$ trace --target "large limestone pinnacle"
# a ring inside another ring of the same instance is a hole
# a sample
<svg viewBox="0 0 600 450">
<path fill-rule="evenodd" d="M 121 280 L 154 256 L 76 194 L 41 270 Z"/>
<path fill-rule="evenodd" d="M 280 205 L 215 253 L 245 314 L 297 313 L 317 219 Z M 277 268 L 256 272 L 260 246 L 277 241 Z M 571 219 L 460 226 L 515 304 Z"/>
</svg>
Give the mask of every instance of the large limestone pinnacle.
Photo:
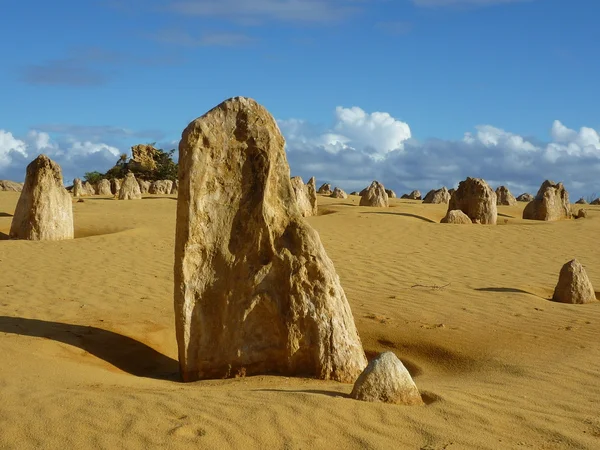
<svg viewBox="0 0 600 450">
<path fill-rule="evenodd" d="M 290 172 L 284 149 L 284 140 L 275 121 L 266 109 L 250 98 L 237 97 L 225 101 L 188 125 L 183 132 L 179 147 L 179 191 L 177 214 L 174 277 L 176 329 L 181 373 L 184 381 L 261 374 L 299 375 L 353 383 L 367 364 L 349 305 L 332 262 L 325 252 L 318 234 L 301 216 L 290 181 Z"/>
</svg>

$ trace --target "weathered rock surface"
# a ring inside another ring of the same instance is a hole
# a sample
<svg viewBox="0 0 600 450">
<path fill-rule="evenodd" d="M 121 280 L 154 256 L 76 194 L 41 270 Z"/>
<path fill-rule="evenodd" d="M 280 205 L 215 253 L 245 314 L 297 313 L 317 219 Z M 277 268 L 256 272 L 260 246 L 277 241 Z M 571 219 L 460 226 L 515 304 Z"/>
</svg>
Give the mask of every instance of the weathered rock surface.
<svg viewBox="0 0 600 450">
<path fill-rule="evenodd" d="M 353 399 L 371 402 L 379 402 L 408 405 L 422 405 L 423 401 L 418 389 L 411 377 L 408 371 L 394 353 L 389 351 L 380 354 L 379 356 L 370 361 L 368 365 L 355 382 L 354 387 L 350 395 Z"/>
<path fill-rule="evenodd" d="M 445 186 L 440 189 L 436 190 L 432 190 L 427 193 L 423 200 L 423 203 L 439 204 L 446 203 L 450 201 L 451 195 Z"/>
<path fill-rule="evenodd" d="M 580 199 L 575 202 L 575 204 L 588 204 L 588 203 L 582 196 Z"/>
<path fill-rule="evenodd" d="M 154 157 L 156 154 L 156 149 L 151 145 L 138 144 L 138 145 L 132 146 L 132 156 L 130 164 L 134 164 L 141 168 L 151 170 L 155 170 L 157 167 Z"/>
<path fill-rule="evenodd" d="M 178 180 L 174 180 L 172 186 L 172 188 L 170 194 L 173 195 L 178 195 L 178 188 L 179 184 Z"/>
<path fill-rule="evenodd" d="M 315 216 L 318 214 L 318 203 L 317 196 L 316 181 L 315 176 L 311 177 L 306 185 L 307 193 L 309 201 L 312 207 L 312 215 Z"/>
<path fill-rule="evenodd" d="M 575 214 L 572 216 L 576 219 L 584 218 L 587 218 L 587 211 L 584 209 L 579 209 L 576 214 Z"/>
<path fill-rule="evenodd" d="M 591 202 L 590 205 L 600 205 L 600 198 L 597 198 Z"/>
<path fill-rule="evenodd" d="M 122 182 L 122 180 L 120 179 L 115 178 L 110 180 L 111 182 L 111 191 L 113 194 L 114 195 L 119 195 Z"/>
<path fill-rule="evenodd" d="M 0 180 L 0 191 L 4 191 L 21 192 L 23 188 L 23 183 L 20 183 L 7 180 Z"/>
<path fill-rule="evenodd" d="M 359 194 L 361 197 L 366 193 L 369 188 L 370 187 L 367 187 L 365 188 L 359 192 Z"/>
<path fill-rule="evenodd" d="M 314 184 L 304 184 L 303 180 L 299 175 L 290 179 L 297 205 L 302 216 L 305 217 L 312 216 L 317 214 L 316 203 L 316 192 L 314 188 Z M 310 179 L 313 180 L 314 177 Z"/>
<path fill-rule="evenodd" d="M 324 183 L 318 190 L 318 194 L 329 196 L 332 194 L 331 185 L 328 183 Z"/>
<path fill-rule="evenodd" d="M 106 179 L 101 179 L 98 183 L 97 187 L 96 187 L 98 194 L 104 196 L 108 195 L 112 195 L 111 186 L 111 185 L 110 181 Z"/>
<path fill-rule="evenodd" d="M 497 201 L 495 192 L 492 189 L 483 179 L 467 177 L 466 180 L 461 181 L 456 191 L 449 200 L 448 211 L 455 210 L 461 210 L 474 222 L 484 224 L 496 225 L 497 219 Z"/>
<path fill-rule="evenodd" d="M 411 193 L 402 195 L 401 199 L 408 199 L 417 200 L 421 200 L 421 192 L 418 190 L 413 190 Z"/>
<path fill-rule="evenodd" d="M 173 182 L 170 180 L 157 180 L 150 183 L 149 192 L 151 194 L 159 194 L 163 195 L 170 194 L 172 189 Z"/>
<path fill-rule="evenodd" d="M 497 199 L 497 205 L 512 206 L 516 205 L 517 201 L 510 191 L 506 186 L 499 186 L 495 191 Z"/>
<path fill-rule="evenodd" d="M 534 200 L 534 196 L 528 193 L 524 193 L 520 195 L 515 199 L 519 202 L 529 202 Z"/>
<path fill-rule="evenodd" d="M 86 195 L 91 196 L 96 195 L 96 189 L 94 185 L 93 185 L 88 181 L 86 181 L 83 185 L 84 190 L 86 194 Z"/>
<path fill-rule="evenodd" d="M 388 198 L 397 198 L 396 194 L 393 190 L 389 189 L 387 189 L 385 190 L 388 196 Z"/>
<path fill-rule="evenodd" d="M 174 281 L 176 328 L 181 373 L 185 381 L 259 374 L 301 375 L 352 383 L 367 364 L 349 305 L 332 262 L 325 252 L 317 232 L 302 218 L 294 197 L 284 146 L 285 142 L 274 119 L 266 109 L 250 98 L 236 97 L 222 103 L 188 125 L 182 135 L 179 147 L 179 192 L 177 210 Z"/>
<path fill-rule="evenodd" d="M 344 199 L 348 197 L 347 193 L 345 191 L 338 187 L 336 187 L 332 193 L 331 196 L 333 198 L 339 198 Z"/>
<path fill-rule="evenodd" d="M 441 223 L 462 224 L 471 224 L 473 223 L 471 219 L 464 212 L 460 210 L 449 210 L 444 218 L 441 219 Z"/>
<path fill-rule="evenodd" d="M 568 193 L 562 183 L 555 183 L 549 180 L 545 180 L 542 184 L 534 200 L 527 204 L 523 212 L 523 219 L 548 221 L 552 221 L 571 218 L 571 213 L 569 197 Z"/>
<path fill-rule="evenodd" d="M 150 181 L 144 180 L 138 178 L 137 181 L 140 188 L 140 192 L 143 194 L 149 193 L 151 183 Z"/>
<path fill-rule="evenodd" d="M 61 167 L 44 154 L 40 155 L 27 166 L 24 186 L 16 206 L 10 229 L 10 238 L 32 240 L 59 240 L 72 239 L 74 235 L 72 204 L 71 195 L 64 189 Z"/>
<path fill-rule="evenodd" d="M 575 258 L 564 265 L 561 269 L 558 282 L 553 295 L 553 300 L 564 303 L 581 304 L 592 302 L 596 300 L 595 292 L 584 268 Z"/>
<path fill-rule="evenodd" d="M 362 195 L 359 204 L 360 206 L 383 207 L 388 207 L 389 203 L 388 196 L 383 185 L 377 181 L 373 181 L 371 184 Z"/>
<path fill-rule="evenodd" d="M 141 199 L 142 197 L 139 185 L 133 173 L 129 172 L 126 176 L 123 182 L 120 187 L 119 196 L 119 200 L 128 200 Z"/>
</svg>

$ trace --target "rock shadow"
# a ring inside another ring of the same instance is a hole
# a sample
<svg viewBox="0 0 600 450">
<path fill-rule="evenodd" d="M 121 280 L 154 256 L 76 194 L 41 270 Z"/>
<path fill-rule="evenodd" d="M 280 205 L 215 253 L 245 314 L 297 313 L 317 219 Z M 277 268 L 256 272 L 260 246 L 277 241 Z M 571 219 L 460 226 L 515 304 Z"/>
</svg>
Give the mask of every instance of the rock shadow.
<svg viewBox="0 0 600 450">
<path fill-rule="evenodd" d="M 0 217 L 13 217 L 13 215 L 5 212 L 0 212 Z"/>
<path fill-rule="evenodd" d="M 257 389 L 253 391 L 260 392 L 266 392 L 289 393 L 303 393 L 324 395 L 330 397 L 337 397 L 350 398 L 348 394 L 342 392 L 313 389 L 300 389 L 296 390 L 284 389 Z"/>
<path fill-rule="evenodd" d="M 123 371 L 135 376 L 163 380 L 180 381 L 178 365 L 177 361 L 130 337 L 92 326 L 78 325 L 18 317 L 0 316 L 0 331 L 6 333 L 50 339 L 79 348 L 105 361 Z"/>
<path fill-rule="evenodd" d="M 417 215 L 415 214 L 407 213 L 393 212 L 377 211 L 374 211 L 370 212 L 364 212 L 367 214 L 378 214 L 395 215 L 414 218 L 430 223 L 439 223 L 435 221 L 426 217 Z"/>
</svg>

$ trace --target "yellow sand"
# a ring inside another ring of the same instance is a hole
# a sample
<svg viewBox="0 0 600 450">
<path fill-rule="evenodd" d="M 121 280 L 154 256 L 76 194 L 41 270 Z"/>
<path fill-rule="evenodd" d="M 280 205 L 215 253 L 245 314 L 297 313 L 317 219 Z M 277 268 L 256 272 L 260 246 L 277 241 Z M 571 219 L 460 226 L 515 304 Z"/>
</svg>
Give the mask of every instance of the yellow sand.
<svg viewBox="0 0 600 450">
<path fill-rule="evenodd" d="M 438 224 L 447 207 L 406 200 L 392 200 L 390 209 L 358 207 L 358 196 L 343 200 L 319 197 L 321 216 L 310 218 L 339 274 L 368 356 L 392 349 L 408 367 L 428 404 L 423 407 L 409 407 L 359 402 L 346 397 L 353 386 L 307 379 L 265 376 L 184 384 L 178 382 L 172 301 L 173 252 L 176 199 L 152 196 L 137 202 L 95 198 L 74 204 L 76 240 L 57 242 L 0 241 L 0 448 L 282 448 L 289 449 L 340 448 L 476 449 L 493 448 L 600 448 L 600 302 L 587 305 L 565 305 L 549 301 L 562 264 L 575 256 L 583 263 L 594 285 L 600 289 L 600 253 L 596 247 L 600 223 L 600 207 L 588 207 L 589 219 L 547 223 L 520 220 L 523 205 L 499 208 L 499 226 Z M 0 191 L 0 236 L 6 239 L 18 194 Z"/>
</svg>

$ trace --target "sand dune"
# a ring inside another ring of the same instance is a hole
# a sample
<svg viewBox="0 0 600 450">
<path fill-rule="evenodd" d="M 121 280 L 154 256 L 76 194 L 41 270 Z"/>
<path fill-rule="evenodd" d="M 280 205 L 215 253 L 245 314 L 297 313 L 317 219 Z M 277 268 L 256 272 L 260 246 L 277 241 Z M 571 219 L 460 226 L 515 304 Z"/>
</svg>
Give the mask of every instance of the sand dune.
<svg viewBox="0 0 600 450">
<path fill-rule="evenodd" d="M 318 230 L 340 276 L 368 356 L 392 349 L 409 369 L 426 400 L 426 406 L 414 407 L 363 403 L 346 398 L 353 385 L 294 378 L 264 376 L 183 384 L 178 382 L 173 311 L 173 253 L 176 200 L 169 196 L 145 196 L 144 200 L 127 202 L 97 197 L 73 204 L 76 240 L 52 242 L 0 240 L 0 448 L 249 448 L 413 448 L 418 449 L 491 448 L 532 448 L 537 449 L 600 448 L 600 302 L 584 305 L 566 305 L 549 301 L 563 263 L 577 256 L 596 288 L 600 290 L 600 254 L 593 245 L 600 226 L 600 206 L 588 206 L 588 219 L 547 223 L 520 220 L 524 204 L 498 207 L 498 226 L 439 225 L 447 206 L 423 204 L 419 201 L 390 199 L 390 208 L 359 208 L 357 195 L 344 200 L 319 197 L 320 215 L 306 219 Z M 0 238 L 6 239 L 19 193 L 0 192 Z"/>
</svg>

